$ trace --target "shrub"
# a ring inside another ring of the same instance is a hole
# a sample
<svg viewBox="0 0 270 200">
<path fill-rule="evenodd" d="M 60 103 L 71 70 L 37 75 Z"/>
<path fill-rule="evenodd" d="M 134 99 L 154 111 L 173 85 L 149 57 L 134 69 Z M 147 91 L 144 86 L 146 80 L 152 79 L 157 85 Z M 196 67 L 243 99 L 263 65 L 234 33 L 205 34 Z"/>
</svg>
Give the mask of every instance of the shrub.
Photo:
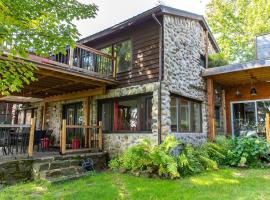
<svg viewBox="0 0 270 200">
<path fill-rule="evenodd" d="M 147 173 L 153 175 L 157 175 L 161 177 L 170 178 L 176 178 L 181 176 L 179 175 L 186 175 L 191 174 L 198 173 L 205 170 L 214 169 L 218 168 L 217 162 L 211 159 L 208 153 L 210 147 L 193 148 L 193 147 L 187 144 L 183 144 L 177 140 L 174 136 L 168 136 L 161 145 L 154 145 L 148 140 L 142 140 L 139 144 L 129 148 L 120 156 L 112 160 L 109 165 L 111 169 L 119 170 L 124 171 L 128 171 L 134 173 Z"/>
<path fill-rule="evenodd" d="M 263 160 L 268 160 L 269 158 L 268 154 L 269 146 L 265 139 L 260 137 L 250 137 L 244 136 L 246 137 L 241 137 L 235 138 L 232 142 L 231 146 L 228 151 L 228 155 L 227 157 L 231 166 L 258 166 L 262 164 Z"/>
</svg>

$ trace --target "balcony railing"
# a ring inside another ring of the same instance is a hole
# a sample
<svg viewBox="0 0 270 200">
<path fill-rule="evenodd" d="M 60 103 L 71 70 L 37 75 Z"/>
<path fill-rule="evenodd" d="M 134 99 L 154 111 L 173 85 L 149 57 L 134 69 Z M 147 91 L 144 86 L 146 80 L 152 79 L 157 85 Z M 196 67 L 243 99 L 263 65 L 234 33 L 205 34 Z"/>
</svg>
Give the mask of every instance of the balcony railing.
<svg viewBox="0 0 270 200">
<path fill-rule="evenodd" d="M 66 54 L 61 53 L 54 55 L 50 56 L 49 59 L 59 63 L 67 65 L 71 67 L 77 67 L 83 69 L 108 77 L 115 77 L 115 70 L 116 58 L 110 55 L 109 55 L 97 50 L 84 45 L 78 44 L 76 44 L 75 48 L 66 48 Z"/>
</svg>

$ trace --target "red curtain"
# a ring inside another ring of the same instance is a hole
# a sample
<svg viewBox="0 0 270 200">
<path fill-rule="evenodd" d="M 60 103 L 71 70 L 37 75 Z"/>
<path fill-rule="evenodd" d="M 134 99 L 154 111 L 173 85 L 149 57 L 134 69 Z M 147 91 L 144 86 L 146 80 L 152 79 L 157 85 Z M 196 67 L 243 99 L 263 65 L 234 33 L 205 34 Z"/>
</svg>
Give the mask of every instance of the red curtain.
<svg viewBox="0 0 270 200">
<path fill-rule="evenodd" d="M 118 130 L 118 119 L 119 115 L 118 117 L 119 109 L 119 104 L 117 100 L 115 100 L 114 105 L 114 119 L 113 130 L 116 131 Z"/>
</svg>

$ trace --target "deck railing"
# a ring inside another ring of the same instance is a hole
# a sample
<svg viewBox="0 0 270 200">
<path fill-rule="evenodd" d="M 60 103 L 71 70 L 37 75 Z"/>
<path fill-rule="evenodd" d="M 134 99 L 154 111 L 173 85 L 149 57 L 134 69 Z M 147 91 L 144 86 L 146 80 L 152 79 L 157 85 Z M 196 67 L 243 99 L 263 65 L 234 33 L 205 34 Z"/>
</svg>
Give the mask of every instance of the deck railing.
<svg viewBox="0 0 270 200">
<path fill-rule="evenodd" d="M 99 74 L 104 76 L 109 77 L 109 76 L 114 77 L 116 72 L 115 69 L 116 62 L 116 58 L 110 55 L 109 55 L 97 50 L 81 44 L 76 44 L 76 45 L 74 49 L 69 47 L 66 48 L 66 54 L 61 53 L 54 55 L 50 56 L 50 59 L 56 62 L 63 64 L 65 64 L 71 67 L 76 67 L 88 70 Z"/>
<path fill-rule="evenodd" d="M 101 123 L 100 121 L 98 125 L 67 125 L 67 123 L 65 119 L 62 122 L 62 128 L 60 138 L 60 153 L 63 154 L 75 152 L 83 150 L 97 151 L 101 151 L 103 150 L 103 146 L 102 125 L 102 121 Z"/>
<path fill-rule="evenodd" d="M 30 125 L 7 124 L 0 124 L 0 145 L 2 156 L 9 156 L 21 154 L 25 154 L 27 153 L 29 157 L 32 157 L 33 153 L 34 138 L 35 126 L 35 119 L 33 118 Z"/>
</svg>

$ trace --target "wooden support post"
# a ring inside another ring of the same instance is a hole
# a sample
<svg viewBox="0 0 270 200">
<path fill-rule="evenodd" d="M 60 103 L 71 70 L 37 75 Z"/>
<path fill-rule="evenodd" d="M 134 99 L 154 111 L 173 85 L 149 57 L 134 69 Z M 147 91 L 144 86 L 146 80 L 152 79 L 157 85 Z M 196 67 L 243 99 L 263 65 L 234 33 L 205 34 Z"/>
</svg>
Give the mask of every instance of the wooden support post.
<svg viewBox="0 0 270 200">
<path fill-rule="evenodd" d="M 227 134 L 227 120 L 226 116 L 227 118 L 226 113 L 226 95 L 225 90 L 222 90 L 222 95 L 221 93 L 222 97 L 221 96 L 222 100 L 221 104 L 222 108 L 222 113 L 223 127 L 223 131 L 226 136 Z"/>
<path fill-rule="evenodd" d="M 212 141 L 215 139 L 215 123 L 214 106 L 214 88 L 213 79 L 211 78 L 207 78 L 207 88 L 208 106 L 208 138 L 211 142 Z"/>
<path fill-rule="evenodd" d="M 103 148 L 103 144 L 102 146 L 103 143 L 102 130 L 102 121 L 99 121 L 99 126 L 98 139 L 98 143 L 99 149 L 101 152 Z"/>
<path fill-rule="evenodd" d="M 265 123 L 266 137 L 267 142 L 270 143 L 270 114 L 268 113 L 266 113 Z"/>
<path fill-rule="evenodd" d="M 63 119 L 62 124 L 62 128 L 61 135 L 60 140 L 61 138 L 60 143 L 60 148 L 61 146 L 60 152 L 62 155 L 66 154 L 66 119 Z"/>
<path fill-rule="evenodd" d="M 90 117 L 89 106 L 89 101 L 90 101 L 89 99 L 91 98 L 87 97 L 86 97 L 84 101 L 84 125 L 89 126 Z M 89 131 L 90 129 L 89 128 L 85 128 L 84 130 L 85 136 L 85 148 L 89 147 L 89 134 L 90 136 Z"/>
<path fill-rule="evenodd" d="M 28 156 L 31 157 L 33 156 L 33 149 L 34 141 L 35 125 L 35 118 L 31 118 L 31 125 L 29 137 L 28 152 Z"/>
<path fill-rule="evenodd" d="M 73 60 L 74 48 L 71 48 L 70 46 L 69 60 L 68 66 L 69 65 L 71 68 L 73 65 Z"/>
<path fill-rule="evenodd" d="M 42 130 L 45 130 L 46 129 L 45 125 L 46 125 L 47 116 L 48 104 L 46 101 L 43 106 L 43 110 L 42 125 Z"/>
</svg>

